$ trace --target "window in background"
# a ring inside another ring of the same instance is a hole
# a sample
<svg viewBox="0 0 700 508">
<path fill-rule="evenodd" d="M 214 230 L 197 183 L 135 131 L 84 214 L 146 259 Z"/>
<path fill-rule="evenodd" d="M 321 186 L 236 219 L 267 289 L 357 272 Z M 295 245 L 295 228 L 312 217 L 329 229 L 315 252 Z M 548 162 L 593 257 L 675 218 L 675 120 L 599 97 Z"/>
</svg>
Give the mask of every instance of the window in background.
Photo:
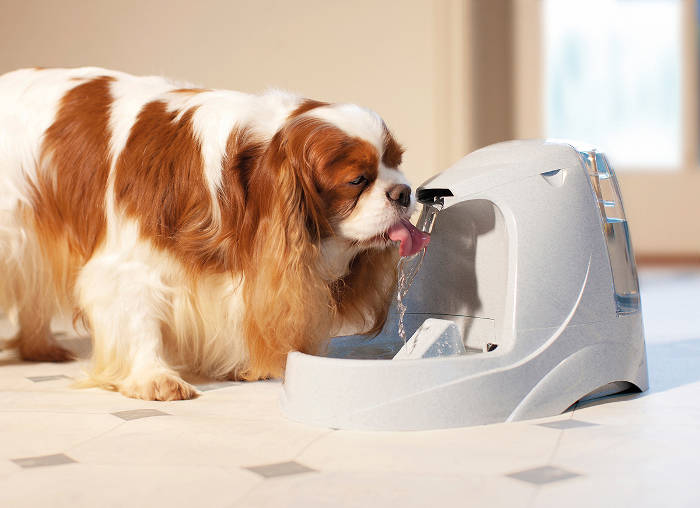
<svg viewBox="0 0 700 508">
<path fill-rule="evenodd" d="M 607 153 L 618 168 L 675 170 L 682 166 L 681 70 L 682 66 L 681 5 L 680 0 L 545 0 L 543 4 L 544 23 L 545 127 L 547 137 L 574 139 L 594 144 Z"/>
</svg>

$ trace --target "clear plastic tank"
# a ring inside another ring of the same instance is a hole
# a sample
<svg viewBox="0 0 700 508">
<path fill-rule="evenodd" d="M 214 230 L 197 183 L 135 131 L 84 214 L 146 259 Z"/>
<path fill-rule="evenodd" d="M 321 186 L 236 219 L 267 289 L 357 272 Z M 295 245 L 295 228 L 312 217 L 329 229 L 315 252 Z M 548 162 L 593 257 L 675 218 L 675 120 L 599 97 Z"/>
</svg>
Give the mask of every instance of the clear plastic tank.
<svg viewBox="0 0 700 508">
<path fill-rule="evenodd" d="M 613 169 L 606 156 L 594 150 L 579 152 L 582 157 L 588 171 L 592 189 L 599 206 L 602 227 L 606 241 L 613 279 L 616 308 L 618 315 L 640 312 L 640 302 L 637 271 L 631 244 L 628 225 L 625 214 L 618 182 Z"/>
</svg>

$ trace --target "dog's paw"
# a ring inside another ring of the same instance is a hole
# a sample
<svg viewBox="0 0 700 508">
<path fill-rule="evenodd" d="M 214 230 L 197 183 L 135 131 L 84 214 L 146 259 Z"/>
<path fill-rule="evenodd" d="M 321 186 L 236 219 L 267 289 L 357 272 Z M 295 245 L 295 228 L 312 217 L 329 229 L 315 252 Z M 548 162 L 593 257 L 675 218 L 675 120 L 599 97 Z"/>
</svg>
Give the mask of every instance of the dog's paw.
<svg viewBox="0 0 700 508">
<path fill-rule="evenodd" d="M 135 376 L 133 375 L 119 387 L 119 392 L 128 397 L 149 400 L 167 401 L 192 399 L 197 397 L 198 393 L 194 387 L 187 383 L 174 373 L 170 372 L 159 372 L 151 375 Z"/>
</svg>

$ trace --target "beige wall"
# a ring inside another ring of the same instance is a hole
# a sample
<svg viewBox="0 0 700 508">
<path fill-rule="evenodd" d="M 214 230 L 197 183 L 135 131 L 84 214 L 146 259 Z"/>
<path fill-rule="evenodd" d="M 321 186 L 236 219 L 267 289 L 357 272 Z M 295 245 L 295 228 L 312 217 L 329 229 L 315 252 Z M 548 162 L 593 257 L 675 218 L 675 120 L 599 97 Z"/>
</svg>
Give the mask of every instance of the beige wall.
<svg viewBox="0 0 700 508">
<path fill-rule="evenodd" d="M 69 66 L 96 65 L 141 74 L 161 74 L 207 86 L 254 92 L 280 86 L 317 99 L 361 104 L 379 111 L 407 149 L 404 168 L 414 186 L 478 147 L 509 138 L 541 137 L 540 0 L 5 0 L 0 0 L 0 72 L 24 66 Z M 683 207 L 694 200 L 698 179 L 696 166 L 669 179 L 666 175 L 622 174 L 621 183 L 638 255 L 694 255 L 700 253 L 700 225 Z M 697 74 L 687 73 L 686 91 L 690 122 L 688 147 L 696 147 Z M 688 59 L 696 61 L 697 46 L 688 42 Z M 697 40 L 694 26 L 685 31 L 687 40 Z M 694 164 L 698 159 L 695 150 L 686 157 Z M 669 213 L 659 214 L 652 201 Z M 691 0 L 683 0 L 688 10 L 695 5 Z"/>
<path fill-rule="evenodd" d="M 139 74 L 157 74 L 187 80 L 203 86 L 254 92 L 270 87 L 283 87 L 313 98 L 342 102 L 355 102 L 377 110 L 407 149 L 404 168 L 413 184 L 418 184 L 466 152 L 463 93 L 464 79 L 462 38 L 465 9 L 461 0 L 297 0 L 196 0 L 0 0 L 2 47 L 0 54 L 0 73 L 25 66 L 101 66 Z"/>
</svg>

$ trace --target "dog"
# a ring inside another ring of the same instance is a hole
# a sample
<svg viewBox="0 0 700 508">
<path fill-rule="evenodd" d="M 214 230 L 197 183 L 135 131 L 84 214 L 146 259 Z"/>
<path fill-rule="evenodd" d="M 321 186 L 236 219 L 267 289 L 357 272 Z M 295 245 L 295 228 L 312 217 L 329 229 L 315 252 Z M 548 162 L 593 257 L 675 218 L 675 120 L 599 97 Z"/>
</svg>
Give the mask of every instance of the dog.
<svg viewBox="0 0 700 508">
<path fill-rule="evenodd" d="M 83 385 L 114 389 L 129 397 L 151 400 L 173 400 L 194 398 L 198 391 L 180 377 L 185 371 L 216 379 L 251 380 L 281 377 L 288 351 L 319 352 L 330 337 L 345 332 L 376 334 L 383 326 L 395 286 L 397 257 L 417 253 L 430 240 L 408 221 L 416 201 L 400 168 L 403 150 L 378 114 L 356 105 L 326 103 L 275 90 L 260 95 L 196 88 L 159 77 L 140 77 L 98 68 L 56 69 L 22 69 L 0 76 L 0 305 L 20 328 L 12 344 L 26 361 L 66 361 L 72 357 L 50 334 L 52 316 L 66 310 L 91 333 L 93 347 L 91 366 Z"/>
</svg>

